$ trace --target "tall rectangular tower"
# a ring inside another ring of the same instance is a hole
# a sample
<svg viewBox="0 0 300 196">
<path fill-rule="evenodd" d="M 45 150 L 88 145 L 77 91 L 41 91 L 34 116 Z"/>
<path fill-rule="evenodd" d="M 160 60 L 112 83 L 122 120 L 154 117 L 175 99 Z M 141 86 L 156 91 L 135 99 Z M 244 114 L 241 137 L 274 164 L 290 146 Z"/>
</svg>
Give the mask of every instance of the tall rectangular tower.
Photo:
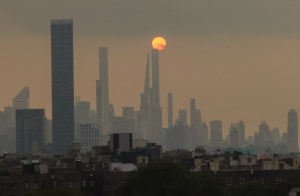
<svg viewBox="0 0 300 196">
<path fill-rule="evenodd" d="M 74 141 L 74 87 L 73 64 L 73 19 L 59 19 L 57 20 L 51 20 L 51 63 L 52 85 L 52 111 L 53 133 L 53 144 L 55 153 L 64 154 L 71 149 L 72 144 Z"/>
<path fill-rule="evenodd" d="M 162 110 L 160 104 L 160 88 L 159 67 L 159 51 L 155 49 L 152 49 L 151 55 L 152 65 L 152 89 L 151 87 L 152 93 L 151 97 L 152 96 L 150 100 L 152 108 L 151 113 L 151 129 L 150 140 L 151 142 L 162 143 Z"/>
<path fill-rule="evenodd" d="M 214 147 L 221 147 L 222 145 L 222 137 L 223 139 L 222 132 L 222 121 L 218 120 L 212 120 L 214 121 L 210 121 L 210 145 Z"/>
<path fill-rule="evenodd" d="M 297 112 L 293 109 L 291 109 L 288 113 L 288 120 L 287 137 L 287 141 L 288 147 L 290 152 L 299 152 L 298 139 L 298 117 Z"/>
<path fill-rule="evenodd" d="M 100 117 L 99 122 L 100 120 L 99 125 L 101 125 L 100 130 L 100 138 L 100 143 L 103 145 L 107 143 L 111 129 L 111 118 L 110 114 L 111 114 L 110 108 L 109 97 L 109 84 L 108 63 L 108 48 L 106 47 L 100 47 L 99 50 L 99 72 L 100 78 L 98 86 L 98 89 L 99 93 L 97 93 L 97 96 L 101 96 L 97 98 L 97 101 L 101 103 L 98 106 L 100 110 L 98 116 Z"/>
<path fill-rule="evenodd" d="M 168 104 L 168 128 L 172 127 L 173 125 L 173 97 L 171 92 L 169 92 L 167 96 Z"/>
<path fill-rule="evenodd" d="M 159 51 L 155 49 L 152 49 L 151 58 L 152 56 L 152 80 L 153 98 L 153 107 L 156 108 L 160 107 L 160 88 L 159 71 Z"/>
</svg>

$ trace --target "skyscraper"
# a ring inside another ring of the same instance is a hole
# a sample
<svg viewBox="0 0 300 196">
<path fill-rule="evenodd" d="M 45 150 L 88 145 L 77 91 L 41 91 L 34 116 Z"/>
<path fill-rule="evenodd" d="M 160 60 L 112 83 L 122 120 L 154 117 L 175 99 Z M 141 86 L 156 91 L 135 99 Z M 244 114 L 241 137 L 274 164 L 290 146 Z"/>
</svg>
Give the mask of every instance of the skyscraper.
<svg viewBox="0 0 300 196">
<path fill-rule="evenodd" d="M 190 122 L 191 128 L 192 142 L 192 146 L 195 147 L 198 145 L 204 145 L 208 143 L 208 136 L 206 133 L 205 126 L 203 130 L 202 128 L 203 128 L 201 120 L 201 111 L 196 108 L 196 100 L 195 98 L 191 98 L 190 101 Z"/>
<path fill-rule="evenodd" d="M 144 87 L 144 92 L 141 94 L 140 99 L 140 109 L 138 113 L 138 138 L 149 139 L 150 129 L 151 121 L 150 116 L 151 118 L 151 103 L 150 76 L 150 57 L 148 53 L 147 57 L 146 66 L 145 76 Z"/>
<path fill-rule="evenodd" d="M 214 120 L 210 122 L 210 145 L 216 147 L 221 147 L 222 145 L 222 121 L 218 120 Z"/>
<path fill-rule="evenodd" d="M 40 153 L 43 148 L 44 144 L 44 135 L 46 126 L 45 121 L 46 121 L 45 114 L 45 110 L 43 109 L 23 109 L 19 110 L 16 110 L 16 151 L 20 156 L 32 154 L 35 155 L 41 154 Z"/>
<path fill-rule="evenodd" d="M 288 120 L 287 137 L 287 141 L 288 147 L 290 152 L 299 152 L 298 141 L 298 125 L 297 112 L 293 109 L 291 109 L 288 113 Z"/>
<path fill-rule="evenodd" d="M 104 145 L 105 144 L 106 144 L 109 139 L 109 135 L 111 131 L 111 121 L 112 121 L 110 105 L 109 100 L 109 84 L 108 63 L 108 48 L 106 47 L 100 47 L 99 50 L 99 74 L 100 78 L 98 82 L 97 83 L 97 107 L 99 111 L 96 112 L 100 113 L 98 115 L 98 119 L 100 127 L 100 143 Z"/>
<path fill-rule="evenodd" d="M 237 121 L 236 127 L 239 133 L 239 142 L 240 146 L 244 146 L 245 144 L 245 122 L 241 120 L 238 122 Z"/>
<path fill-rule="evenodd" d="M 168 100 L 167 98 L 168 102 L 168 126 L 169 128 L 173 126 L 173 99 L 172 94 L 170 91 L 168 94 Z"/>
<path fill-rule="evenodd" d="M 159 51 L 155 49 L 152 49 L 151 55 L 152 67 L 152 86 L 151 90 L 152 95 L 150 101 L 152 107 L 151 112 L 151 128 L 150 141 L 160 143 L 164 142 L 162 140 L 162 110 L 160 104 L 160 89 L 159 68 Z"/>
<path fill-rule="evenodd" d="M 150 55 L 147 56 L 147 60 L 145 76 L 144 92 L 141 95 L 141 101 L 140 110 L 138 116 L 138 128 L 139 132 L 138 137 L 146 139 L 152 142 L 160 143 L 160 144 L 164 143 L 162 137 L 163 139 L 162 128 L 162 110 L 160 104 L 160 91 L 159 68 L 159 51 L 155 49 L 152 49 L 151 54 L 152 75 L 152 79 L 150 83 Z M 151 87 L 149 86 L 151 82 Z"/>
<path fill-rule="evenodd" d="M 59 19 L 57 20 L 51 20 L 51 65 L 52 81 L 52 102 L 53 142 L 54 152 L 56 153 L 63 154 L 70 150 L 73 142 L 74 142 L 74 87 L 73 64 L 73 19 Z"/>
</svg>

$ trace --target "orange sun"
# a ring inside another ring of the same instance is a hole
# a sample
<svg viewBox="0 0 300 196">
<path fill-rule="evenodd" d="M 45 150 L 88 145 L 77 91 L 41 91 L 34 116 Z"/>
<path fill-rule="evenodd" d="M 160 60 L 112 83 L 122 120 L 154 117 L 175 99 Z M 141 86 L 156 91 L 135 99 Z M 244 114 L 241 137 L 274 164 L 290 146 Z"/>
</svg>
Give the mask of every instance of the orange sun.
<svg viewBox="0 0 300 196">
<path fill-rule="evenodd" d="M 155 37 L 152 41 L 152 46 L 155 50 L 156 49 L 160 51 L 163 50 L 166 46 L 166 40 L 162 37 Z"/>
</svg>

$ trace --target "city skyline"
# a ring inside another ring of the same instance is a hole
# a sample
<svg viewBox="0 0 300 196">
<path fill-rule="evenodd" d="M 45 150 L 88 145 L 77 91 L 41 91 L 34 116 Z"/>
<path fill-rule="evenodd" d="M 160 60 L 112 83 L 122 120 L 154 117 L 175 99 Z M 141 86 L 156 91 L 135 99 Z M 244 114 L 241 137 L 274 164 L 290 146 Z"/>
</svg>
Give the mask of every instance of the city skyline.
<svg viewBox="0 0 300 196">
<path fill-rule="evenodd" d="M 97 47 L 102 46 L 108 46 L 110 51 L 110 100 L 115 105 L 116 113 L 120 114 L 121 108 L 127 106 L 139 107 L 139 95 L 143 88 L 145 56 L 151 48 L 151 39 L 158 34 L 163 34 L 168 42 L 167 49 L 160 54 L 161 65 L 160 69 L 161 81 L 161 89 L 160 98 L 162 103 L 164 127 L 167 127 L 167 92 L 173 92 L 174 118 L 176 120 L 178 109 L 188 109 L 191 96 L 197 99 L 197 106 L 202 112 L 203 121 L 218 120 L 223 120 L 223 129 L 226 134 L 231 123 L 241 120 L 245 121 L 247 136 L 258 130 L 259 125 L 264 119 L 272 127 L 278 127 L 282 133 L 287 130 L 286 113 L 289 109 L 294 108 L 299 112 L 300 104 L 300 92 L 298 76 L 300 61 L 297 56 L 300 49 L 300 40 L 297 34 L 297 29 L 292 32 L 290 37 L 280 35 L 275 28 L 274 33 L 257 35 L 241 34 L 235 36 L 229 32 L 229 35 L 221 34 L 206 37 L 203 33 L 195 34 L 190 37 L 184 36 L 174 30 L 174 34 L 165 30 L 143 34 L 134 36 L 126 34 L 120 37 L 113 34 L 95 35 L 99 31 L 90 27 L 98 25 L 92 22 L 85 31 L 94 35 L 87 35 L 83 33 L 84 24 L 80 17 L 75 17 L 75 34 L 74 38 L 75 50 L 75 94 L 83 99 L 92 103 L 92 108 L 95 109 L 95 83 L 98 66 Z M 49 49 L 50 51 L 49 32 L 43 33 L 48 27 L 49 19 L 43 24 L 37 24 L 41 31 L 31 31 L 31 25 L 27 28 L 21 27 L 24 36 L 14 35 L 15 31 L 7 26 L 6 31 L 11 29 L 12 35 L 3 34 L 6 40 L 0 50 L 4 56 L 0 63 L 5 69 L 1 78 L 1 89 L 6 90 L 0 101 L 0 109 L 11 104 L 11 100 L 22 87 L 29 86 L 31 90 L 31 108 L 46 108 L 47 117 L 51 116 L 50 64 Z M 28 50 L 28 46 L 37 51 L 41 51 L 38 56 Z M 49 15 L 53 18 L 59 18 L 54 13 Z M 12 81 L 13 77 L 21 78 L 17 81 Z M 11 88 L 6 87 L 10 81 Z M 17 58 L 7 58 L 13 55 Z M 14 42 L 18 42 L 18 47 L 14 44 Z M 75 14 L 71 12 L 65 15 Z M 32 77 L 33 72 L 37 75 Z M 294 20 L 290 23 L 295 24 Z"/>
</svg>

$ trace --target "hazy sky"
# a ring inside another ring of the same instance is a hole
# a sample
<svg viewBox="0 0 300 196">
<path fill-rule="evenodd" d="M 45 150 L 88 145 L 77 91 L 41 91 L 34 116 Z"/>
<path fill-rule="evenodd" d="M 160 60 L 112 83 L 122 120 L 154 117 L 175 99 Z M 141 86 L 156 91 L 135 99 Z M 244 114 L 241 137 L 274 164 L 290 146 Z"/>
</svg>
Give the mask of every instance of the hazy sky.
<svg viewBox="0 0 300 196">
<path fill-rule="evenodd" d="M 32 108 L 46 108 L 48 117 L 51 117 L 50 44 L 50 20 L 58 18 L 74 18 L 75 94 L 88 101 L 95 107 L 95 81 L 98 77 L 98 46 L 109 46 L 110 99 L 119 115 L 122 106 L 133 106 L 138 108 L 140 94 L 143 89 L 146 55 L 151 50 L 151 39 L 157 35 L 163 35 L 167 41 L 167 49 L 161 53 L 161 97 L 165 121 L 166 119 L 166 95 L 169 91 L 173 92 L 175 117 L 179 108 L 188 108 L 190 96 L 197 98 L 197 105 L 202 111 L 202 116 L 205 121 L 220 119 L 224 121 L 224 131 L 227 132 L 230 123 L 241 119 L 245 121 L 248 134 L 258 129 L 259 123 L 264 119 L 272 127 L 278 127 L 285 132 L 287 124 L 287 112 L 291 107 L 300 112 L 300 1 L 296 0 L 107 0 L 53 0 L 49 1 L 33 0 L 1 0 L 0 5 L 0 108 L 11 104 L 13 98 L 25 85 L 30 87 Z"/>
</svg>

